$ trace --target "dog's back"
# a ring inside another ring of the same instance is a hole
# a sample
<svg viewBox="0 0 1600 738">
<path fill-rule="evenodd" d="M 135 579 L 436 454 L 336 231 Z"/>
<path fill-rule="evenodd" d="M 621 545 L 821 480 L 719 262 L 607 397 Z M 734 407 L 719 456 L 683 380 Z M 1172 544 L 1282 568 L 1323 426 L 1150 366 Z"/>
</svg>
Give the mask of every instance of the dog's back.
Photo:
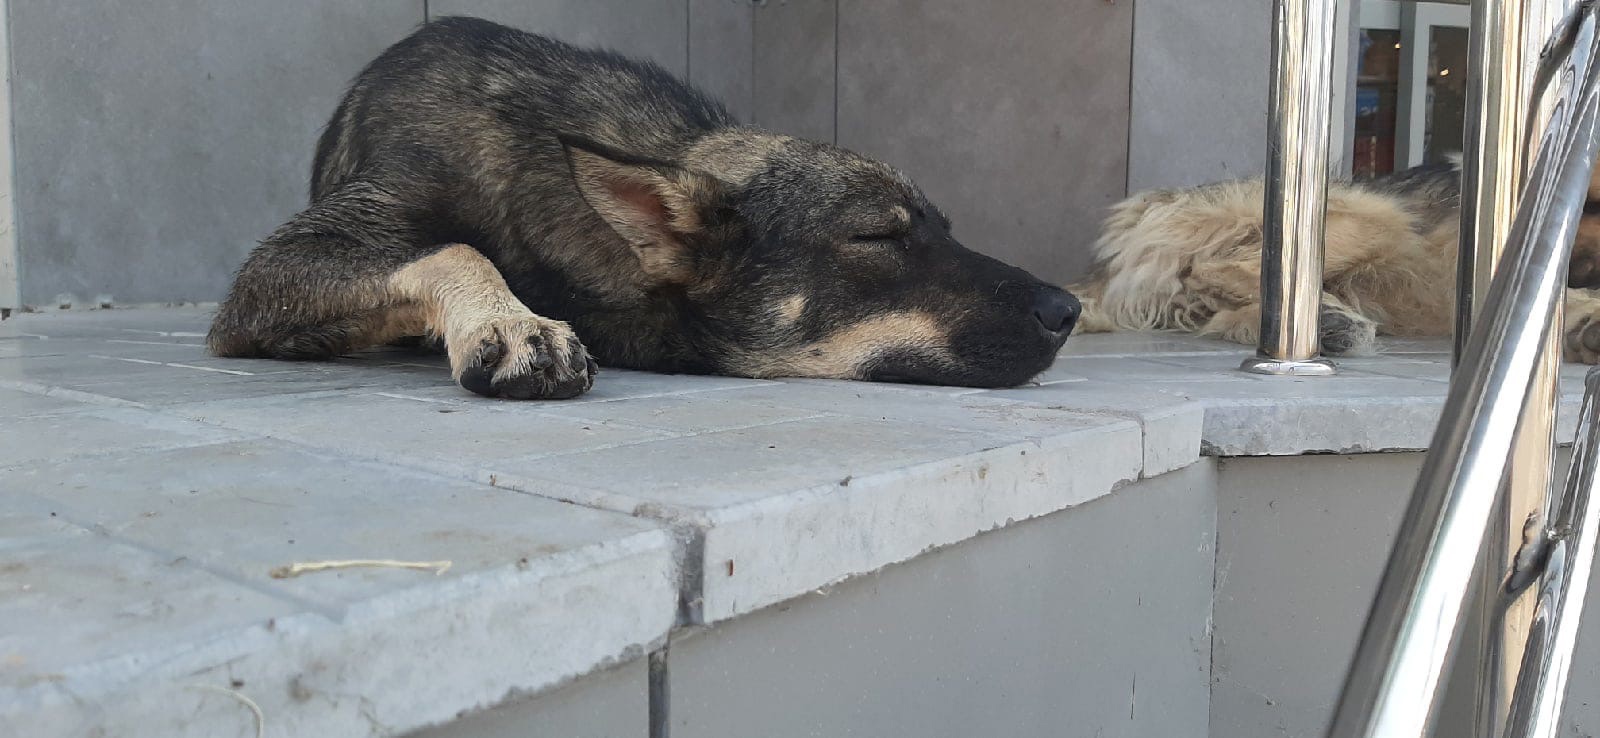
<svg viewBox="0 0 1600 738">
<path fill-rule="evenodd" d="M 511 131 L 578 133 L 595 142 L 670 161 L 699 133 L 735 124 L 727 110 L 654 64 L 605 51 L 586 49 L 479 19 L 458 17 L 433 21 L 378 56 L 356 79 L 319 140 L 312 172 L 312 201 L 373 166 L 411 168 L 406 174 L 436 176 L 441 167 L 456 176 L 453 181 L 424 183 L 471 196 L 477 188 L 533 185 L 549 198 L 576 192 L 547 181 L 550 171 L 562 176 L 567 168 L 561 148 L 551 136 L 511 135 Z"/>
<path fill-rule="evenodd" d="M 1432 229 L 1450 221 L 1459 221 L 1461 171 L 1459 159 L 1453 157 L 1445 162 L 1419 166 L 1352 182 L 1351 186 L 1377 194 L 1392 197 L 1418 216 L 1421 229 Z"/>
</svg>

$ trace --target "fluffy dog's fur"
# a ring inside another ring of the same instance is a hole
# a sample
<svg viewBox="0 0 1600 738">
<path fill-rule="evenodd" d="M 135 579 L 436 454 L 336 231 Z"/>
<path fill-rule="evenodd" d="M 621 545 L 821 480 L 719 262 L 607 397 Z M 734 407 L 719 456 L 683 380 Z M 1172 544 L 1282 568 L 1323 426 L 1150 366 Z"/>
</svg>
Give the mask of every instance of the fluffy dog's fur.
<svg viewBox="0 0 1600 738">
<path fill-rule="evenodd" d="M 1179 330 L 1255 345 L 1260 327 L 1260 271 L 1263 231 L 1263 184 L 1257 179 L 1217 183 L 1186 189 L 1149 191 L 1129 197 L 1112 208 L 1096 247 L 1097 262 L 1090 277 L 1072 288 L 1085 303 L 1080 331 Z M 1329 191 L 1320 336 L 1323 353 L 1338 356 L 1372 352 L 1376 336 L 1448 336 L 1452 328 L 1459 228 L 1459 167 L 1452 163 L 1423 167 L 1363 181 L 1334 183 Z M 1566 359 L 1593 364 L 1600 358 L 1600 300 L 1590 289 L 1600 278 L 1600 218 L 1586 214 L 1581 222 L 1569 272 L 1564 343 Z M 1600 174 L 1598 170 L 1588 192 L 1591 205 L 1600 201 Z"/>
</svg>

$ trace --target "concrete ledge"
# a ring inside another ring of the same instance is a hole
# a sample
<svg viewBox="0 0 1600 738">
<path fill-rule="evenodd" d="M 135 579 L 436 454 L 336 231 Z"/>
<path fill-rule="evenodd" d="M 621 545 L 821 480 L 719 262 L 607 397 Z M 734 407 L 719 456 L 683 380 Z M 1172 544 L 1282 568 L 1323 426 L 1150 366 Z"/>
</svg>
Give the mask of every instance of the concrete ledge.
<svg viewBox="0 0 1600 738">
<path fill-rule="evenodd" d="M 722 622 L 1007 525 L 1089 503 L 1134 480 L 1170 474 L 1208 455 L 1239 456 L 1412 449 L 1426 446 L 1448 385 L 1443 343 L 1399 343 L 1393 355 L 1352 361 L 1333 379 L 1270 378 L 1237 373 L 1243 347 L 1170 335 L 1083 336 L 1035 385 L 998 391 L 797 380 L 783 382 L 605 371 L 591 395 L 558 404 L 476 399 L 451 383 L 441 358 L 387 350 L 316 364 L 216 359 L 202 352 L 205 310 L 174 309 L 28 315 L 0 323 L 0 513 L 20 533 L 0 549 L 0 591 L 24 595 L 0 598 L 0 721 L 30 719 L 28 736 L 67 733 L 100 724 L 150 724 L 154 735 L 186 735 L 240 714 L 240 703 L 193 686 L 234 688 L 274 712 L 293 735 L 390 735 L 547 688 L 658 645 L 674 626 Z M 290 561 L 359 558 L 454 561 L 444 577 L 414 571 L 354 570 L 273 581 L 266 572 Z M 1568 406 L 1582 371 L 1568 370 Z M 31 728 L 38 714 L 52 716 L 44 733 Z"/>
<path fill-rule="evenodd" d="M 804 592 L 911 558 L 932 548 L 965 540 L 980 533 L 1092 500 L 1139 476 L 1138 427 L 1123 420 L 1033 442 L 1022 443 L 796 491 L 782 496 L 715 511 L 698 521 L 705 526 L 702 622 L 715 622 L 791 598 Z"/>
<path fill-rule="evenodd" d="M 731 621 L 675 633 L 666 659 L 670 667 L 669 722 L 673 738 L 855 736 L 986 736 L 1071 738 L 1099 736 L 1205 737 L 1211 656 L 1210 612 L 1216 518 L 1214 462 L 1203 461 L 1178 472 L 1136 482 L 1071 510 L 1035 518 Z"/>
<path fill-rule="evenodd" d="M 1448 342 L 1442 339 L 1389 339 L 1381 346 L 1382 356 L 1338 359 L 1339 373 L 1331 377 L 1270 377 L 1241 373 L 1236 367 L 1252 350 L 1235 344 L 1174 334 L 1103 334 L 1078 337 L 1070 341 L 1055 371 L 1084 375 L 1086 389 L 1120 380 L 1143 391 L 1196 402 L 1201 408 L 1200 452 L 1209 456 L 1273 456 L 1332 453 L 1336 454 L 1426 450 L 1429 445 L 1444 404 L 1450 373 Z M 1568 444 L 1575 429 L 1586 366 L 1567 365 L 1563 367 L 1558 438 Z"/>
</svg>

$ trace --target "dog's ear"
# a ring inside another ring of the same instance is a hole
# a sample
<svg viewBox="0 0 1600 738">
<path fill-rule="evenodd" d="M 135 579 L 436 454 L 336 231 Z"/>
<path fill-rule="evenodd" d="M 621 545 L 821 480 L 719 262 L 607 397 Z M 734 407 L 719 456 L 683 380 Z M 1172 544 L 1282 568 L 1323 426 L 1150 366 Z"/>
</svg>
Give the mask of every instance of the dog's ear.
<svg viewBox="0 0 1600 738">
<path fill-rule="evenodd" d="M 561 136 L 579 190 L 591 207 L 634 249 L 643 271 L 656 281 L 683 284 L 693 279 L 695 260 L 689 242 L 706 227 L 703 218 L 723 196 L 722 184 L 710 176 L 690 171 L 670 163 L 634 156 L 579 137 Z"/>
</svg>

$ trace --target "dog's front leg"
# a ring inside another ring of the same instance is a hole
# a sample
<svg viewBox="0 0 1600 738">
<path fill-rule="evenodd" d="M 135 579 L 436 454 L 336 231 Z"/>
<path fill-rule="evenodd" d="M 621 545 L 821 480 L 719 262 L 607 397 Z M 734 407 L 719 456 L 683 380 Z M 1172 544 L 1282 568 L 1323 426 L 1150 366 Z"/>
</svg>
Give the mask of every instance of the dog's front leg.
<svg viewBox="0 0 1600 738">
<path fill-rule="evenodd" d="M 1198 333 L 1249 345 L 1258 343 L 1261 314 L 1259 260 L 1198 264 L 1183 277 L 1184 288 L 1197 298 L 1191 303 L 1209 308 L 1210 314 L 1197 328 Z M 1369 354 L 1374 352 L 1377 322 L 1352 308 L 1334 294 L 1325 291 L 1322 295 L 1318 326 L 1320 351 L 1332 356 Z"/>
<path fill-rule="evenodd" d="M 429 332 L 443 338 L 454 378 L 463 387 L 481 395 L 519 399 L 564 399 L 579 395 L 591 388 L 598 368 L 568 324 L 536 315 L 512 294 L 498 269 L 476 249 L 461 244 L 449 245 L 396 271 L 388 280 L 390 293 L 420 307 Z"/>
</svg>

